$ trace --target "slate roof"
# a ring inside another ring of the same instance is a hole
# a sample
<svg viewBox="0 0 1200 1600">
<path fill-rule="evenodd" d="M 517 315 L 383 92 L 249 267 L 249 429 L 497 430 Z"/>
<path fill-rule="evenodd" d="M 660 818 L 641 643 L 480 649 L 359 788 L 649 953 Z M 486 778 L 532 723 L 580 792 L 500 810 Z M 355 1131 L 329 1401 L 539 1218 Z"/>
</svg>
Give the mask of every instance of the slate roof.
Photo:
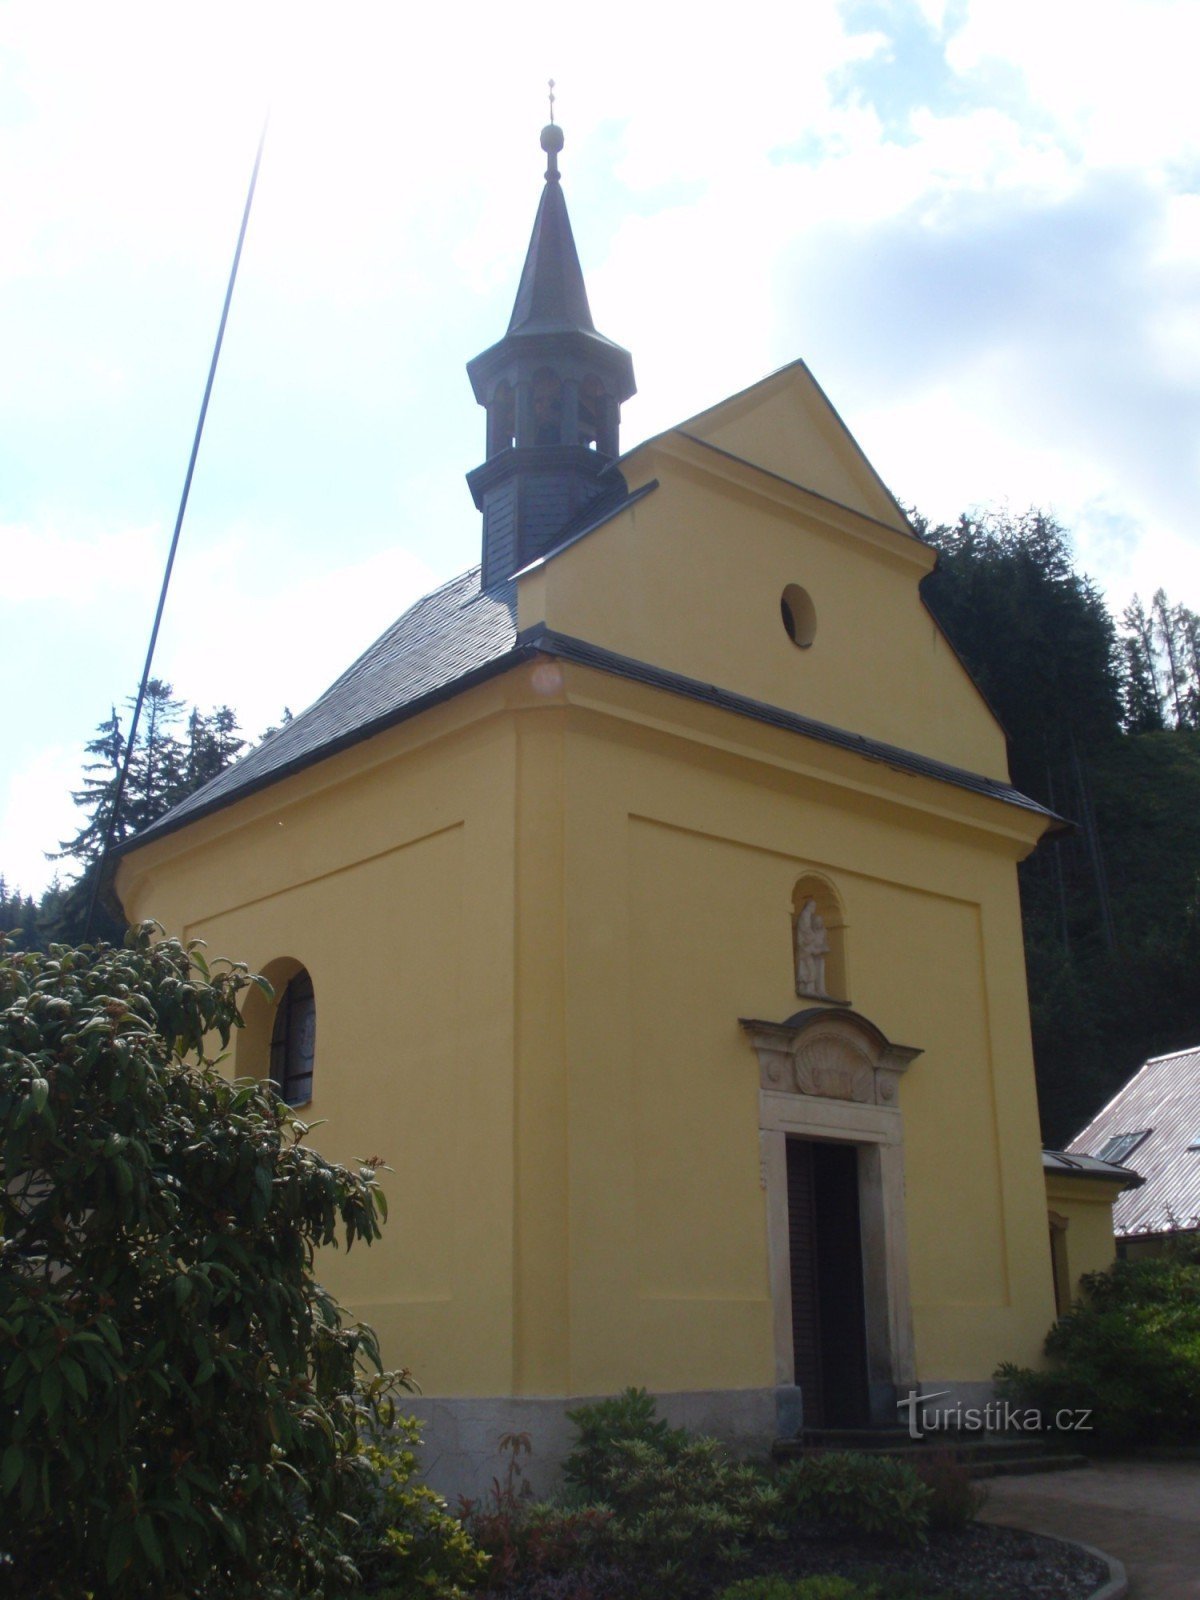
<svg viewBox="0 0 1200 1600">
<path fill-rule="evenodd" d="M 1200 1045 L 1148 1060 L 1068 1147 L 1069 1153 L 1096 1155 L 1118 1135 L 1146 1134 L 1122 1159 L 1123 1164 L 1140 1174 L 1145 1181 L 1137 1191 L 1122 1193 L 1114 1207 L 1114 1229 L 1118 1236 L 1200 1229 L 1200 1049 Z"/>
<path fill-rule="evenodd" d="M 559 177 L 548 172 L 540 200 L 507 334 L 525 333 L 596 332 Z"/>
<path fill-rule="evenodd" d="M 481 679 L 492 664 L 505 660 L 516 641 L 516 582 L 480 591 L 478 566 L 438 588 L 412 606 L 333 683 L 315 703 L 140 834 L 124 842 L 123 850 L 135 847 L 263 787 L 383 729 L 405 712 L 410 714 Z"/>
</svg>

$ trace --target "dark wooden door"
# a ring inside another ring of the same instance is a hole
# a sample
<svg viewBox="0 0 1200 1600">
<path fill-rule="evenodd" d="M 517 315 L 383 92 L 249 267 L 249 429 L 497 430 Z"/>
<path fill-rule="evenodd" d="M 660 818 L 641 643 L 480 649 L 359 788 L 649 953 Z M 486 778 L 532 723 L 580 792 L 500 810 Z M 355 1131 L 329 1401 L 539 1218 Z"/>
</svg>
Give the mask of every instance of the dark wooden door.
<svg viewBox="0 0 1200 1600">
<path fill-rule="evenodd" d="M 806 1427 L 860 1427 L 869 1421 L 865 1317 L 858 1189 L 858 1151 L 854 1145 L 811 1141 L 790 1137 L 787 1142 L 788 1209 L 795 1381 L 802 1391 Z"/>
</svg>

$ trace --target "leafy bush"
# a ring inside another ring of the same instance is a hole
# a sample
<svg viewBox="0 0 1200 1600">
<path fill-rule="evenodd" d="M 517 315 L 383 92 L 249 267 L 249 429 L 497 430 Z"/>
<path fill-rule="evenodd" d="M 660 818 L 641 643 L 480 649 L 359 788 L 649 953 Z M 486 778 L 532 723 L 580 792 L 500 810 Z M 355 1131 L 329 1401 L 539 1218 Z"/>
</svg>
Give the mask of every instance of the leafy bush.
<svg viewBox="0 0 1200 1600">
<path fill-rule="evenodd" d="M 526 1497 L 522 1461 L 530 1446 L 525 1435 L 508 1435 L 501 1443 L 509 1461 L 484 1502 L 462 1502 L 462 1514 L 473 1540 L 491 1557 L 490 1584 L 498 1592 L 518 1591 L 523 1600 L 612 1600 L 669 1597 L 688 1592 L 711 1575 L 712 1566 L 736 1559 L 750 1541 L 778 1534 L 779 1496 L 771 1485 L 755 1470 L 731 1462 L 716 1440 L 691 1437 L 686 1431 L 670 1428 L 657 1414 L 655 1402 L 642 1390 L 632 1389 L 569 1414 L 577 1429 L 576 1444 L 565 1466 L 570 1489 L 563 1505 L 534 1504 Z"/>
<path fill-rule="evenodd" d="M 464 1523 L 475 1543 L 490 1559 L 489 1581 L 494 1588 L 507 1588 L 536 1576 L 557 1576 L 570 1572 L 580 1572 L 592 1563 L 605 1561 L 608 1548 L 607 1531 L 613 1515 L 606 1507 L 562 1507 L 547 1503 L 519 1502 L 468 1507 Z"/>
<path fill-rule="evenodd" d="M 612 1472 L 615 1446 L 629 1442 L 640 1442 L 668 1455 L 679 1452 L 688 1438 L 685 1430 L 673 1429 L 658 1415 L 656 1401 L 642 1388 L 629 1387 L 621 1393 L 581 1407 L 566 1414 L 577 1430 L 577 1443 L 564 1462 L 564 1476 L 567 1484 L 586 1498 L 595 1498 Z"/>
<path fill-rule="evenodd" d="M 805 1457 L 782 1470 L 778 1482 L 784 1505 L 794 1513 L 830 1524 L 839 1529 L 907 1546 L 925 1542 L 929 1525 L 932 1494 L 909 1465 L 892 1457 L 848 1452 L 831 1452 Z"/>
<path fill-rule="evenodd" d="M 359 1446 L 359 1425 L 385 1410 L 402 1377 L 364 1379 L 357 1361 L 380 1365 L 370 1330 L 343 1326 L 339 1306 L 313 1278 L 313 1251 L 343 1235 L 348 1245 L 377 1238 L 384 1206 L 373 1169 L 333 1166 L 302 1145 L 305 1129 L 265 1084 L 228 1082 L 205 1053 L 205 1037 L 231 1038 L 239 992 L 257 979 L 229 962 L 209 968 L 198 946 L 156 939 L 150 923 L 130 933 L 126 949 L 53 947 L 49 955 L 0 952 L 0 1340 L 4 1369 L 0 1424 L 0 1508 L 6 1551 L 0 1578 L 15 1593 L 65 1600 L 91 1592 L 118 1600 L 146 1596 L 225 1600 L 341 1593 L 356 1579 L 344 1545 L 345 1517 L 370 1491 L 376 1468 Z"/>
<path fill-rule="evenodd" d="M 958 1532 L 967 1526 L 978 1514 L 986 1500 L 986 1489 L 971 1477 L 966 1466 L 949 1450 L 921 1450 L 915 1454 L 912 1466 L 919 1480 L 931 1492 L 928 1504 L 930 1529 L 939 1532 Z"/>
<path fill-rule="evenodd" d="M 348 1550 L 364 1586 L 381 1600 L 458 1600 L 474 1592 L 486 1576 L 488 1556 L 475 1545 L 462 1522 L 449 1511 L 443 1497 L 415 1478 L 417 1464 L 414 1448 L 420 1441 L 419 1425 L 413 1417 L 393 1417 L 388 1427 L 380 1416 L 368 1420 L 358 1448 L 370 1468 L 370 1478 L 360 1482 L 360 1496 L 348 1509 L 355 1522 L 347 1536 Z"/>
<path fill-rule="evenodd" d="M 521 1600 L 637 1600 L 638 1588 L 631 1574 L 609 1562 L 593 1560 L 569 1571 L 557 1574 L 544 1574 L 521 1586 Z"/>
<path fill-rule="evenodd" d="M 1003 1365 L 996 1374 L 1000 1395 L 1019 1404 L 1038 1409 L 1050 1421 L 1062 1410 L 1090 1411 L 1091 1430 L 1072 1433 L 1072 1442 L 1116 1449 L 1138 1444 L 1191 1443 L 1200 1435 L 1200 1263 L 1185 1254 L 1115 1263 L 1109 1270 L 1084 1277 L 1081 1297 L 1053 1327 L 1044 1346 L 1052 1364 L 1045 1372 Z"/>
<path fill-rule="evenodd" d="M 715 1566 L 738 1560 L 751 1543 L 779 1536 L 781 1504 L 777 1489 L 752 1467 L 732 1462 L 719 1444 L 709 1437 L 684 1438 L 684 1443 L 663 1448 L 638 1439 L 615 1443 L 599 1484 L 601 1497 L 615 1512 L 608 1533 L 610 1548 L 619 1563 L 637 1571 L 645 1594 L 664 1597 L 686 1593 Z"/>
<path fill-rule="evenodd" d="M 502 1475 L 494 1478 L 489 1496 L 479 1501 L 460 1500 L 460 1514 L 472 1539 L 489 1560 L 489 1588 L 502 1591 L 519 1585 L 523 1595 L 539 1594 L 586 1597 L 589 1587 L 608 1574 L 606 1530 L 613 1513 L 605 1507 L 534 1502 L 521 1461 L 532 1453 L 531 1440 L 526 1432 L 502 1435 L 499 1448 L 506 1459 Z"/>
<path fill-rule="evenodd" d="M 715 1600 L 953 1600 L 944 1591 L 932 1592 L 919 1579 L 902 1572 L 876 1571 L 870 1570 L 854 1580 L 835 1574 L 821 1574 L 798 1578 L 773 1575 L 742 1580 L 722 1590 Z"/>
<path fill-rule="evenodd" d="M 716 1600 L 874 1600 L 879 1591 L 872 1585 L 865 1587 L 849 1579 L 832 1574 L 796 1578 L 774 1575 L 743 1579 L 721 1591 Z"/>
</svg>

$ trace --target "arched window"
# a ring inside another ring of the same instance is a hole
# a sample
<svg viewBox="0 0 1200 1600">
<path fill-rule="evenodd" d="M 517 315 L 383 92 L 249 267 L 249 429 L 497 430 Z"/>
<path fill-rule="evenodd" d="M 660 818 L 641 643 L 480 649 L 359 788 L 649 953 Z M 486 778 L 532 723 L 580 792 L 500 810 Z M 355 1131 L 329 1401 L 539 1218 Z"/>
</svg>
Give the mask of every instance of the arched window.
<svg viewBox="0 0 1200 1600">
<path fill-rule="evenodd" d="M 599 378 L 594 375 L 588 375 L 580 386 L 579 405 L 579 442 L 605 454 L 615 454 L 615 431 L 611 426 L 612 404 Z"/>
<path fill-rule="evenodd" d="M 488 457 L 492 456 L 513 446 L 515 435 L 515 403 L 512 389 L 508 382 L 502 380 L 496 387 L 487 413 L 488 423 Z"/>
<path fill-rule="evenodd" d="M 292 1107 L 312 1100 L 316 1029 L 316 1011 L 313 985 L 307 970 L 302 968 L 291 977 L 278 1003 L 271 1037 L 270 1058 L 270 1078 L 281 1098 Z"/>
<path fill-rule="evenodd" d="M 542 368 L 534 374 L 532 382 L 532 394 L 535 428 L 535 445 L 556 445 L 561 443 L 562 415 L 562 385 L 558 377 L 549 368 Z"/>
<path fill-rule="evenodd" d="M 793 950 L 796 988 L 799 997 L 843 1004 L 849 1004 L 845 943 L 846 924 L 839 900 L 831 884 L 822 876 L 810 872 L 799 879 L 793 888 L 792 903 Z"/>
</svg>

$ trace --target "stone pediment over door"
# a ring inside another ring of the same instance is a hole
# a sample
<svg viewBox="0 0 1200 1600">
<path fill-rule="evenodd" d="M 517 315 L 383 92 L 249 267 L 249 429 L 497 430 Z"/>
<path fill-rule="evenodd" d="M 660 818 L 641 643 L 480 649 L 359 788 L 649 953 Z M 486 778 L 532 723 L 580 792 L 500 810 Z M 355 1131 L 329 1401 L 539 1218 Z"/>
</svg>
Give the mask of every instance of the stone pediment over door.
<svg viewBox="0 0 1200 1600">
<path fill-rule="evenodd" d="M 790 1094 L 892 1108 L 897 1104 L 897 1079 L 922 1051 L 891 1043 L 874 1024 L 854 1011 L 820 1007 L 802 1011 L 780 1023 L 740 1018 L 758 1058 L 762 1091 Z"/>
</svg>

